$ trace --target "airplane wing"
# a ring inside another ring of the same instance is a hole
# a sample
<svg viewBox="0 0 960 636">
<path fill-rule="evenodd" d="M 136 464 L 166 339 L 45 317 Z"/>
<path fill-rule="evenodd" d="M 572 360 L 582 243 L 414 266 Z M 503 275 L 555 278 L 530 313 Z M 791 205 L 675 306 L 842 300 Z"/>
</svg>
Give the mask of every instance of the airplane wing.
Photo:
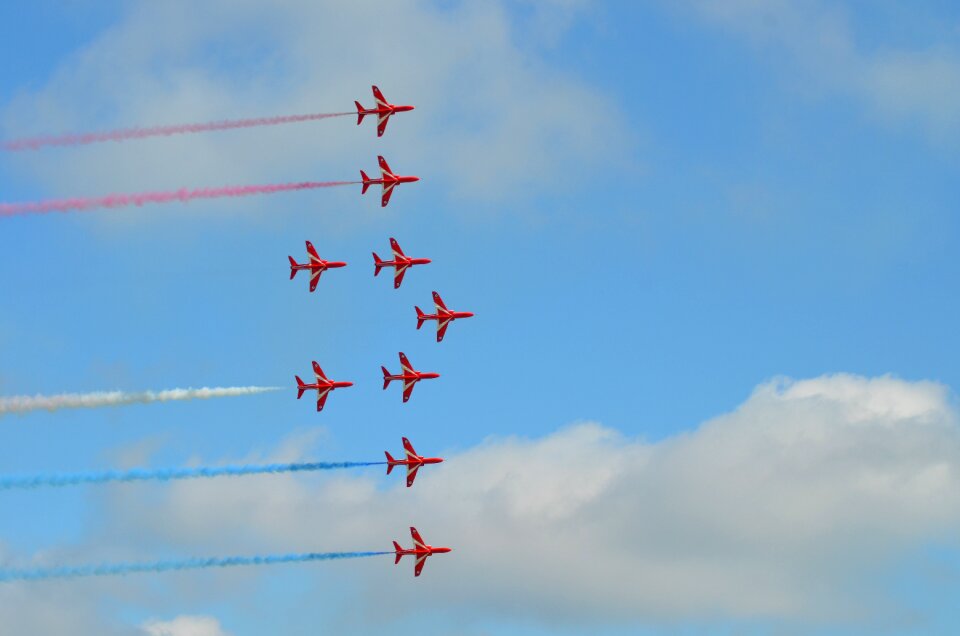
<svg viewBox="0 0 960 636">
<path fill-rule="evenodd" d="M 374 85 L 372 88 L 373 97 L 380 107 L 388 107 L 389 104 L 382 93 L 378 87 Z"/>
<path fill-rule="evenodd" d="M 399 360 L 403 371 L 409 374 L 415 373 L 414 369 L 408 359 L 403 352 L 399 352 Z"/>
<path fill-rule="evenodd" d="M 415 380 L 407 380 L 404 382 L 403 395 L 403 402 L 406 403 L 409 399 L 411 395 L 416 382 Z"/>
<path fill-rule="evenodd" d="M 408 464 L 407 469 L 407 488 L 411 487 L 414 482 L 415 478 L 420 467 L 420 464 Z"/>
<path fill-rule="evenodd" d="M 406 455 L 408 459 L 412 457 L 417 457 L 416 453 L 411 443 L 407 438 L 403 437 L 402 440 L 403 447 L 405 451 Z"/>
<path fill-rule="evenodd" d="M 407 265 L 396 266 L 395 272 L 394 283 L 395 290 L 396 289 L 400 288 L 402 281 L 404 277 L 405 273 L 409 266 Z"/>
<path fill-rule="evenodd" d="M 414 571 L 415 577 L 420 576 L 426 561 L 428 554 L 424 554 L 422 555 L 418 555 L 415 563 L 415 567 Z"/>
<path fill-rule="evenodd" d="M 447 328 L 451 321 L 448 319 L 444 320 L 442 319 L 438 321 L 437 342 L 442 342 Z"/>
<path fill-rule="evenodd" d="M 395 239 L 391 237 L 390 239 L 390 243 L 395 259 L 398 257 L 405 258 L 405 255 L 398 243 Z"/>
<path fill-rule="evenodd" d="M 445 311 L 449 311 L 446 306 L 439 294 L 435 291 L 432 292 L 434 302 L 439 314 L 441 310 Z"/>
<path fill-rule="evenodd" d="M 317 408 L 318 413 L 323 410 L 326 401 L 331 389 L 329 387 L 318 389 Z"/>
<path fill-rule="evenodd" d="M 382 137 L 385 131 L 388 121 L 390 117 L 393 113 L 388 112 L 380 115 L 378 119 L 377 132 L 377 137 Z"/>
<path fill-rule="evenodd" d="M 321 379 L 329 382 L 329 380 L 325 374 L 322 369 L 316 361 L 313 361 L 313 369 L 316 377 L 319 381 Z"/>
<path fill-rule="evenodd" d="M 419 533 L 415 527 L 411 527 L 411 536 L 416 548 L 426 549 L 426 545 L 424 541 Z"/>
<path fill-rule="evenodd" d="M 383 156 L 378 156 L 378 162 L 381 170 L 382 176 L 386 176 L 393 177 L 395 176 Z"/>
<path fill-rule="evenodd" d="M 384 183 L 381 202 L 381 207 L 386 207 L 388 204 L 392 194 L 394 188 L 396 184 L 391 182 L 390 184 Z"/>
<path fill-rule="evenodd" d="M 318 262 L 321 260 L 317 252 L 314 247 L 310 241 L 306 241 L 306 249 L 310 258 L 311 262 Z"/>
<path fill-rule="evenodd" d="M 309 290 L 310 292 L 314 292 L 316 288 L 321 275 L 323 270 L 318 269 L 312 271 L 311 274 Z"/>
</svg>

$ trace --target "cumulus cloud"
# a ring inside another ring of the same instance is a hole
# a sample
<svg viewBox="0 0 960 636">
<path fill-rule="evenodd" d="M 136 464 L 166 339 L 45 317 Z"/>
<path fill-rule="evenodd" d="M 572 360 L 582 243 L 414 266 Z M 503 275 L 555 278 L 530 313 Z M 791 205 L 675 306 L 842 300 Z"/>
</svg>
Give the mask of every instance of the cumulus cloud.
<svg viewBox="0 0 960 636">
<path fill-rule="evenodd" d="M 353 577 L 349 586 L 372 632 L 384 623 L 438 606 L 456 609 L 460 625 L 496 617 L 545 623 L 681 621 L 715 617 L 793 621 L 852 620 L 871 622 L 891 619 L 897 609 L 875 583 L 894 573 L 893 563 L 926 544 L 953 544 L 960 527 L 960 423 L 948 390 L 937 383 L 835 375 L 800 381 L 778 379 L 759 386 L 741 406 L 686 433 L 652 444 L 594 423 L 579 423 L 540 439 L 498 438 L 448 457 L 445 463 L 423 471 L 413 490 L 395 483 L 383 490 L 371 476 L 342 475 L 317 481 L 283 477 L 241 482 L 213 481 L 164 489 L 152 506 L 128 515 L 121 499 L 113 512 L 128 536 L 162 532 L 164 539 L 194 551 L 202 544 L 241 554 L 247 545 L 274 545 L 300 549 L 379 549 L 395 538 L 409 544 L 406 527 L 416 524 L 429 542 L 454 547 L 452 554 L 434 557 L 414 586 L 409 562 L 395 568 L 389 561 L 338 570 L 338 576 Z"/>
<path fill-rule="evenodd" d="M 360 168 L 375 171 L 376 154 L 385 153 L 395 169 L 439 183 L 452 197 L 489 200 L 575 183 L 623 145 L 617 106 L 588 84 L 542 60 L 536 38 L 519 32 L 507 9 L 497 3 L 461 3 L 443 6 L 410 0 L 386 3 L 301 0 L 267 2 L 215 0 L 198 4 L 180 0 L 161 3 L 132 3 L 124 19 L 68 59 L 41 89 L 19 93 L 0 118 L 5 136 L 211 120 L 250 116 L 350 110 L 354 99 L 370 103 L 370 84 L 377 83 L 392 101 L 417 104 L 417 110 L 394 118 L 385 138 L 377 141 L 369 119 L 361 130 L 345 119 L 261 130 L 252 130 L 20 154 L 16 163 L 43 186 L 59 193 L 94 193 L 200 185 L 224 185 L 247 181 L 356 178 Z M 553 40 L 566 27 L 554 21 L 528 20 L 525 28 Z M 577 3 L 561 2 L 564 25 L 572 22 Z"/>
<path fill-rule="evenodd" d="M 219 622 L 215 618 L 203 616 L 181 616 L 169 621 L 150 620 L 142 626 L 143 633 L 149 636 L 229 636 L 227 632 L 222 629 Z"/>
<path fill-rule="evenodd" d="M 902 123 L 917 123 L 933 138 L 960 134 L 960 50 L 943 42 L 912 49 L 892 48 L 869 50 L 857 41 L 848 16 L 834 5 L 812 2 L 737 0 L 697 0 L 694 4 L 698 14 L 709 23 L 746 38 L 758 46 L 779 53 L 773 58 L 787 61 L 786 81 L 795 87 L 848 94 L 861 100 L 873 114 L 888 121 Z"/>
</svg>

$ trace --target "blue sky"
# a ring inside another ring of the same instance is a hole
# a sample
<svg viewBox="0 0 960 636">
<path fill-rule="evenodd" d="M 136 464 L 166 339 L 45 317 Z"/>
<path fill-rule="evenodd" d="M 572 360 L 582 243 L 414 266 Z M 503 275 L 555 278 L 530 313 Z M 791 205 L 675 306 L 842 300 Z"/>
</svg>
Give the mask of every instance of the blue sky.
<svg viewBox="0 0 960 636">
<path fill-rule="evenodd" d="M 832 436 L 863 407 L 877 427 L 903 426 L 907 437 L 933 420 L 945 438 L 935 445 L 890 438 L 891 449 L 957 448 L 957 261 L 960 154 L 960 11 L 950 3 L 608 3 L 488 4 L 405 2 L 388 7 L 293 2 L 268 10 L 256 3 L 207 2 L 184 20 L 181 4 L 69 2 L 0 7 L 0 48 L 10 64 L 0 78 L 0 137 L 346 109 L 376 82 L 392 101 L 418 106 L 394 119 L 383 140 L 348 118 L 284 127 L 0 156 L 0 200 L 11 201 L 238 183 L 352 179 L 383 153 L 397 171 L 424 179 L 398 189 L 386 211 L 356 186 L 251 199 L 0 219 L 0 395 L 208 386 L 289 385 L 318 359 L 331 376 L 357 385 L 332 395 L 322 415 L 290 390 L 254 397 L 4 417 L 0 431 L 0 467 L 8 474 L 276 459 L 375 460 L 408 435 L 420 451 L 452 458 L 412 493 L 372 469 L 360 474 L 237 480 L 223 487 L 144 485 L 1 493 L 0 559 L 14 565 L 297 550 L 379 549 L 416 523 L 431 541 L 466 551 L 433 559 L 419 581 L 387 562 L 276 567 L 243 572 L 175 574 L 125 581 L 24 586 L 0 596 L 0 614 L 33 633 L 57 633 L 48 616 L 55 607 L 92 633 L 165 633 L 150 622 L 202 615 L 218 624 L 202 634 L 305 633 L 319 625 L 359 632 L 428 625 L 428 633 L 568 633 L 793 629 L 856 634 L 886 623 L 903 630 L 956 631 L 958 501 L 932 498 L 930 523 L 884 537 L 893 520 L 864 512 L 802 544 L 816 555 L 847 548 L 837 536 L 884 536 L 820 577 L 771 558 L 798 545 L 774 532 L 761 535 L 773 552 L 743 554 L 722 544 L 677 554 L 676 571 L 729 561 L 774 569 L 778 598 L 752 604 L 677 582 L 679 599 L 645 597 L 643 583 L 603 570 L 596 577 L 638 592 L 620 608 L 584 601 L 565 614 L 566 588 L 530 600 L 486 572 L 464 596 L 422 600 L 477 573 L 454 565 L 488 558 L 483 536 L 439 536 L 426 528 L 455 529 L 456 463 L 522 448 L 551 455 L 551 442 L 597 444 L 562 466 L 535 471 L 497 464 L 504 478 L 475 496 L 480 510 L 516 495 L 526 510 L 551 501 L 549 474 L 599 485 L 617 477 L 620 457 L 669 454 L 720 426 L 748 450 L 757 432 L 738 421 L 757 410 L 825 435 L 821 450 L 832 458 L 848 439 Z M 573 527 L 587 546 L 613 528 L 648 527 L 652 520 L 590 517 L 591 501 L 563 522 L 502 520 L 517 549 Z M 433 289 L 477 317 L 452 325 L 442 345 L 415 327 L 414 305 L 427 306 Z M 395 367 L 397 350 L 443 377 L 418 387 L 410 403 L 380 389 L 379 366 Z M 372 275 L 371 250 L 384 254 L 390 236 L 432 264 L 409 272 L 401 290 Z M 347 268 L 325 274 L 316 293 L 287 280 L 286 255 L 302 259 L 304 239 Z M 900 484 L 944 464 L 956 480 L 960 462 L 905 456 L 905 474 L 872 455 L 868 473 Z M 376 591 L 409 601 L 420 583 L 419 601 L 383 616 Z M 800 525 L 830 511 L 811 493 L 812 508 L 784 509 Z M 860 482 L 864 458 L 852 451 L 836 478 Z M 782 376 L 799 382 L 768 402 L 762 387 Z M 583 421 L 600 423 L 615 439 L 570 431 Z M 660 493 L 668 500 L 684 501 L 686 476 Z M 824 409 L 792 406 L 821 395 Z M 296 511 L 323 528 L 300 528 Z M 781 444 L 785 464 L 800 450 Z M 820 585 L 833 604 L 808 594 Z"/>
</svg>

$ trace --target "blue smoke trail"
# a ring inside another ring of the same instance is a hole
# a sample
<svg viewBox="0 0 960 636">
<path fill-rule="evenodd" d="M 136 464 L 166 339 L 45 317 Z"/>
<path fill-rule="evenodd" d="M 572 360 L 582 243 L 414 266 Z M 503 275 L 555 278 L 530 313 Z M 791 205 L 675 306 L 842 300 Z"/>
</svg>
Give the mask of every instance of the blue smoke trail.
<svg viewBox="0 0 960 636">
<path fill-rule="evenodd" d="M 42 475 L 22 477 L 0 477 L 0 490 L 23 488 L 58 487 L 85 484 L 99 484 L 111 482 L 125 482 L 154 480 L 165 481 L 181 479 L 206 478 L 225 476 L 237 476 L 272 473 L 283 473 L 341 469 L 385 464 L 387 462 L 314 462 L 312 463 L 296 463 L 211 467 L 160 469 L 134 469 L 126 471 L 110 471 L 61 475 Z"/>
<path fill-rule="evenodd" d="M 193 558 L 189 559 L 160 561 L 148 563 L 125 563 L 22 569 L 0 570 L 0 582 L 29 581 L 122 575 L 146 572 L 161 572 L 197 569 L 319 561 L 359 558 L 389 554 L 394 552 L 334 552 L 330 553 L 310 553 L 217 558 Z"/>
</svg>

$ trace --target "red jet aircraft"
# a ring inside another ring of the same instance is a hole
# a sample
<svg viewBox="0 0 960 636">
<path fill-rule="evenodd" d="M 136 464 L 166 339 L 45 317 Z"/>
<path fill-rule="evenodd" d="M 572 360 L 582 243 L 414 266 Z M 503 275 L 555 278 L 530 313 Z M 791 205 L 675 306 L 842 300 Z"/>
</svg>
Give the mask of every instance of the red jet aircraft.
<svg viewBox="0 0 960 636">
<path fill-rule="evenodd" d="M 353 386 L 353 383 L 348 381 L 331 381 L 325 374 L 317 362 L 313 360 L 312 364 L 316 379 L 316 384 L 305 384 L 299 376 L 295 376 L 298 387 L 298 392 L 297 399 L 301 398 L 305 390 L 312 389 L 317 389 L 317 412 L 322 411 L 329 393 L 338 388 L 343 388 Z"/>
<path fill-rule="evenodd" d="M 290 264 L 290 279 L 293 280 L 297 272 L 301 270 L 310 270 L 310 278 L 309 291 L 312 292 L 316 289 L 317 284 L 323 271 L 333 268 L 341 268 L 348 264 L 344 262 L 328 261 L 321 259 L 310 241 L 306 241 L 306 249 L 309 256 L 309 263 L 298 264 L 292 256 L 288 256 Z"/>
<path fill-rule="evenodd" d="M 419 177 L 413 176 L 400 176 L 393 173 L 385 160 L 382 156 L 378 156 L 379 165 L 381 170 L 381 179 L 370 179 L 365 172 L 361 169 L 362 187 L 362 194 L 365 194 L 370 185 L 378 184 L 382 184 L 382 193 L 381 206 L 386 207 L 390 199 L 392 193 L 395 186 L 401 183 L 407 183 L 419 181 Z"/>
<path fill-rule="evenodd" d="M 366 115 L 374 115 L 378 116 L 377 133 L 378 138 L 383 135 L 389 119 L 393 115 L 398 112 L 405 112 L 414 110 L 414 106 L 408 105 L 396 105 L 388 103 L 379 88 L 375 85 L 371 87 L 376 104 L 376 108 L 366 109 L 357 101 L 355 101 L 358 117 L 357 124 L 360 125 Z"/>
<path fill-rule="evenodd" d="M 397 460 L 393 458 L 389 452 L 385 451 L 387 462 L 387 474 L 389 475 L 394 467 L 400 465 L 407 465 L 407 488 L 411 487 L 414 482 L 417 472 L 422 465 L 429 464 L 435 464 L 443 462 L 443 458 L 428 458 L 417 455 L 409 440 L 403 436 L 402 441 L 406 458 L 405 460 Z"/>
<path fill-rule="evenodd" d="M 447 308 L 438 293 L 434 290 L 433 297 L 437 313 L 432 315 L 426 314 L 416 305 L 415 308 L 417 315 L 417 329 L 419 330 L 425 321 L 430 320 L 437 320 L 437 342 L 442 342 L 446 330 L 449 324 L 456 319 L 473 317 L 475 315 L 471 312 L 452 311 Z"/>
<path fill-rule="evenodd" d="M 395 551 L 395 564 L 398 564 L 403 556 L 408 555 L 414 556 L 416 558 L 414 571 L 415 577 L 420 576 L 427 558 L 434 554 L 447 553 L 451 552 L 451 548 L 445 547 L 436 547 L 425 544 L 419 533 L 415 527 L 410 527 L 411 535 L 414 544 L 413 548 L 408 550 L 401 547 L 398 542 L 394 541 L 393 544 Z"/>
<path fill-rule="evenodd" d="M 373 256 L 375 264 L 375 277 L 379 274 L 382 267 L 391 266 L 395 267 L 394 282 L 394 288 L 399 289 L 406 271 L 411 266 L 431 263 L 431 259 L 425 258 L 412 258 L 405 255 L 396 240 L 391 237 L 390 242 L 394 257 L 393 261 L 382 261 L 374 251 Z"/>
<path fill-rule="evenodd" d="M 414 370 L 404 353 L 400 351 L 399 356 L 401 367 L 401 373 L 393 376 L 386 368 L 382 366 L 383 378 L 384 382 L 383 389 L 387 389 L 391 381 L 396 380 L 403 380 L 403 402 L 406 403 L 409 399 L 415 384 L 421 380 L 426 379 L 434 379 L 440 377 L 440 374 L 429 372 L 421 372 Z"/>
</svg>

